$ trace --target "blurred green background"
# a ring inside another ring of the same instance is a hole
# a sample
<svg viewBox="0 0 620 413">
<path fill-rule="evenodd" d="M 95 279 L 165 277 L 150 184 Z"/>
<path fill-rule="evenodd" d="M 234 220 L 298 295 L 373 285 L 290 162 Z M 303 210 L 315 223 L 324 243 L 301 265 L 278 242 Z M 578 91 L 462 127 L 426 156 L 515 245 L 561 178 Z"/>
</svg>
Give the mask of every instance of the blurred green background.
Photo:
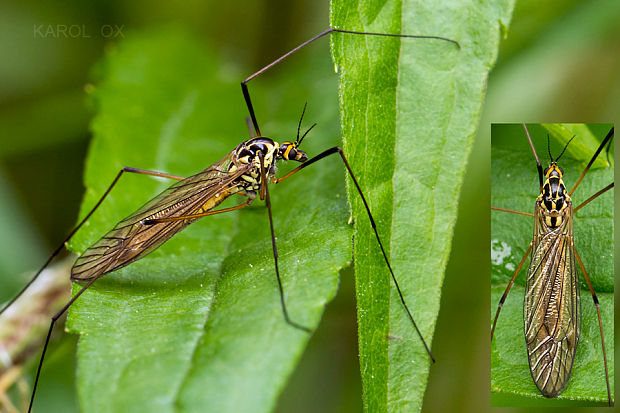
<svg viewBox="0 0 620 413">
<path fill-rule="evenodd" d="M 37 268 L 74 224 L 82 192 L 81 175 L 89 137 L 88 123 L 91 115 L 84 88 L 93 77 L 91 69 L 109 44 L 123 39 L 119 33 L 100 31 L 121 26 L 124 36 L 132 30 L 171 23 L 180 23 L 217 51 L 227 66 L 220 69 L 241 78 L 328 26 L 328 4 L 306 1 L 202 2 L 88 2 L 20 2 L 8 0 L 0 5 L 0 132 L 0 214 L 3 223 L 0 233 L 0 302 L 10 298 L 28 278 L 27 272 Z M 424 411 L 485 411 L 490 409 L 489 384 L 489 207 L 490 123 L 529 121 L 614 122 L 620 112 L 620 81 L 616 73 L 620 62 L 620 1 L 559 1 L 548 4 L 529 0 L 518 2 L 506 39 L 502 42 L 499 60 L 489 79 L 487 97 L 461 200 L 451 259 L 448 266 L 433 351 L 439 362 L 432 366 Z M 353 271 L 344 271 L 339 296 L 332 302 L 279 403 L 278 411 L 319 412 L 361 411 L 361 389 L 357 360 Z M 37 397 L 51 411 L 77 410 L 71 382 L 74 369 L 74 336 L 54 344 L 46 366 L 46 378 Z M 273 71 L 257 82 L 276 86 L 278 73 L 295 69 L 294 62 Z M 45 36 L 47 26 L 66 25 L 74 28 L 65 36 Z M 323 42 L 323 55 L 307 52 L 329 62 L 327 41 Z M 237 86 L 230 93 L 237 94 L 242 108 L 242 97 Z"/>
</svg>

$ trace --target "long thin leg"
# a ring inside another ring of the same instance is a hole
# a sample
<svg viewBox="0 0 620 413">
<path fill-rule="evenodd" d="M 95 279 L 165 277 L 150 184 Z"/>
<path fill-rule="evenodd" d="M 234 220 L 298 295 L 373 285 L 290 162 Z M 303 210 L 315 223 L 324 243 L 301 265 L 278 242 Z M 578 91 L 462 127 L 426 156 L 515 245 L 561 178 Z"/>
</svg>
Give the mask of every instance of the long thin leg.
<svg viewBox="0 0 620 413">
<path fill-rule="evenodd" d="M 526 216 L 533 217 L 534 217 L 534 214 L 526 212 L 518 211 L 514 210 L 491 206 L 491 209 L 499 211 L 512 213 Z"/>
<path fill-rule="evenodd" d="M 432 39 L 445 41 L 453 43 L 460 49 L 460 44 L 454 40 L 438 36 L 414 35 L 375 33 L 344 30 L 333 28 L 329 28 L 291 50 L 253 74 L 241 82 L 241 87 L 252 121 L 257 136 L 262 136 L 256 118 L 247 85 L 248 82 L 265 72 L 297 51 L 317 40 L 333 32 L 362 35 L 367 35 L 389 37 L 407 38 L 428 39 Z"/>
<path fill-rule="evenodd" d="M 231 207 L 213 211 L 209 211 L 202 213 L 197 214 L 174 217 L 144 220 L 141 224 L 147 225 L 151 225 L 159 223 L 168 222 L 180 221 L 194 219 L 217 214 L 229 212 L 243 208 L 248 206 L 252 203 L 253 199 L 252 197 L 245 202 L 241 204 Z"/>
<path fill-rule="evenodd" d="M 607 143 L 613 138 L 614 134 L 614 128 L 612 127 L 607 134 L 594 154 L 592 158 L 586 167 L 581 174 L 581 175 L 573 187 L 567 195 L 572 195 L 575 190 L 580 183 L 583 178 L 586 174 L 592 165 Z"/>
<path fill-rule="evenodd" d="M 518 266 L 516 270 L 508 284 L 499 302 L 495 317 L 493 322 L 491 334 L 491 340 L 492 340 L 499 315 L 502 307 L 512 286 L 526 259 L 530 252 L 532 247 L 530 245 L 524 256 Z M 492 206 L 491 209 L 503 212 L 507 212 L 527 216 L 534 217 L 534 214 L 530 213 L 507 209 Z M 536 155 L 537 163 L 538 159 Z"/>
<path fill-rule="evenodd" d="M 254 138 L 255 137 L 253 128 L 252 121 L 250 117 L 246 117 L 246 122 L 249 132 L 250 138 Z"/>
<path fill-rule="evenodd" d="M 572 195 L 575 190 L 582 180 L 602 150 L 605 146 L 610 141 L 614 134 L 614 127 L 612 127 L 593 156 L 581 175 L 571 190 L 570 189 L 569 195 Z"/>
<path fill-rule="evenodd" d="M 95 211 L 99 207 L 123 174 L 126 172 L 135 173 L 178 180 L 182 180 L 186 178 L 154 171 L 128 167 L 123 167 L 118 173 L 110 185 L 95 205 L 85 217 L 81 220 L 77 226 L 73 228 L 63 241 L 53 252 L 43 265 L 21 291 L 8 302 L 0 311 L 0 315 L 18 299 L 38 277 L 41 273 L 61 251 L 65 245 L 81 227 L 91 216 Z"/>
<path fill-rule="evenodd" d="M 367 202 L 344 154 L 340 147 L 334 147 L 321 153 L 307 161 L 279 179 L 273 179 L 271 182 L 278 183 L 283 181 L 295 173 L 316 162 L 330 155 L 337 153 L 339 154 L 362 200 L 364 205 L 376 238 L 393 281 L 395 285 L 402 304 L 410 320 L 421 340 L 432 361 L 436 362 L 414 319 L 407 305 L 390 263 L 379 236 L 377 228 L 371 212 Z"/>
<path fill-rule="evenodd" d="M 573 209 L 573 213 L 577 211 L 590 202 L 607 191 L 613 188 L 614 187 L 614 183 L 613 182 L 607 186 L 596 193 L 590 197 L 582 203 Z"/>
<path fill-rule="evenodd" d="M 499 302 L 495 317 L 493 322 L 491 334 L 491 342 L 493 337 L 498 318 L 502 307 L 513 284 L 525 261 L 530 253 L 532 248 L 531 244 L 523 257 L 517 268 L 507 286 Z"/>
<path fill-rule="evenodd" d="M 607 143 L 606 150 L 605 149 L 607 162 L 609 164 L 611 164 L 610 158 L 609 155 L 611 147 L 611 140 Z"/>
<path fill-rule="evenodd" d="M 536 160 L 538 173 L 539 177 L 539 182 L 540 186 L 539 189 L 539 193 L 542 189 L 543 185 L 543 171 L 542 166 L 536 152 L 532 141 L 528 130 L 525 123 L 522 123 L 522 124 L 524 128 L 531 148 Z"/>
<path fill-rule="evenodd" d="M 573 248 L 575 253 L 575 257 L 576 257 L 589 288 L 594 302 L 595 307 L 597 312 L 600 330 L 602 348 L 604 360 L 604 364 L 606 381 L 608 398 L 609 406 L 612 406 L 612 402 L 610 388 L 607 360 L 606 352 L 603 333 L 602 322 L 599 303 L 595 290 L 594 290 L 588 275 L 582 262 L 575 248 Z"/>
<path fill-rule="evenodd" d="M 307 327 L 301 325 L 291 320 L 288 314 L 286 307 L 283 288 L 279 271 L 278 260 L 278 255 L 275 234 L 272 215 L 271 204 L 268 187 L 268 182 L 266 176 L 266 170 L 264 164 L 264 155 L 259 151 L 261 174 L 261 181 L 263 184 L 261 190 L 264 188 L 264 197 L 267 207 L 270 225 L 271 237 L 275 269 L 279 290 L 281 302 L 281 305 L 286 322 L 296 328 L 309 333 L 312 330 Z"/>
<path fill-rule="evenodd" d="M 41 370 L 46 352 L 48 346 L 55 322 L 62 316 L 81 294 L 95 282 L 99 277 L 91 279 L 75 296 L 74 295 L 71 299 L 60 311 L 53 316 L 50 325 L 43 349 L 40 360 L 37 370 L 36 377 L 34 383 L 30 402 L 28 410 L 28 413 L 30 413 L 33 405 L 34 399 Z"/>
</svg>

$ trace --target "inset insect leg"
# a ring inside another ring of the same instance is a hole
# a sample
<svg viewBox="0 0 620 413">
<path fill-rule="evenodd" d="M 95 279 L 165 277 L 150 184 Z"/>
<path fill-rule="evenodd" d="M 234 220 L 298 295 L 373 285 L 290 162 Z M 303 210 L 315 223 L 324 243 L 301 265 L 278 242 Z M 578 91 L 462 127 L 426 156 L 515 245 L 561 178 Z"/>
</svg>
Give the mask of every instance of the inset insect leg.
<svg viewBox="0 0 620 413">
<path fill-rule="evenodd" d="M 614 127 L 612 127 L 593 156 L 577 181 L 570 191 L 568 195 L 572 195 L 575 190 L 582 180 L 602 150 L 608 143 L 612 138 L 614 134 Z"/>
<path fill-rule="evenodd" d="M 123 167 L 118 173 L 107 189 L 95 205 L 78 224 L 77 226 L 73 228 L 63 241 L 53 252 L 40 269 L 35 274 L 22 290 L 7 303 L 0 311 L 0 315 L 20 297 L 38 277 L 41 273 L 61 251 L 65 245 L 82 226 L 92 215 L 102 203 L 107 196 L 125 172 L 141 174 L 172 179 L 181 180 L 186 178 L 159 172 L 129 167 Z"/>
<path fill-rule="evenodd" d="M 613 188 L 614 187 L 614 183 L 613 182 L 607 186 L 596 193 L 590 197 L 585 201 L 573 209 L 573 213 L 577 211 L 590 202 L 607 191 Z"/>
<path fill-rule="evenodd" d="M 534 214 L 526 212 L 519 211 L 508 209 L 501 208 L 499 207 L 495 207 L 491 206 L 491 209 L 503 212 L 507 212 L 522 215 L 532 217 L 534 217 Z"/>
<path fill-rule="evenodd" d="M 538 173 L 539 177 L 539 185 L 540 183 L 539 191 L 541 191 L 543 186 L 543 169 L 536 152 L 532 141 L 529 132 L 525 123 L 522 123 L 522 124 L 524 128 L 531 148 L 536 160 Z"/>
<path fill-rule="evenodd" d="M 598 317 L 601 339 L 602 348 L 604 361 L 605 375 L 607 388 L 608 400 L 609 406 L 612 406 L 611 392 L 610 389 L 609 377 L 607 359 L 605 346 L 600 308 L 599 302 L 595 291 L 592 285 L 588 275 L 584 266 L 575 248 L 574 249 L 575 255 L 591 293 L 597 313 Z"/>
<path fill-rule="evenodd" d="M 498 318 L 502 307 L 513 284 L 524 263 L 531 251 L 532 246 L 531 244 L 523 257 L 517 268 L 507 286 L 499 302 L 495 317 L 493 322 L 491 334 L 491 342 L 493 337 Z"/>
</svg>

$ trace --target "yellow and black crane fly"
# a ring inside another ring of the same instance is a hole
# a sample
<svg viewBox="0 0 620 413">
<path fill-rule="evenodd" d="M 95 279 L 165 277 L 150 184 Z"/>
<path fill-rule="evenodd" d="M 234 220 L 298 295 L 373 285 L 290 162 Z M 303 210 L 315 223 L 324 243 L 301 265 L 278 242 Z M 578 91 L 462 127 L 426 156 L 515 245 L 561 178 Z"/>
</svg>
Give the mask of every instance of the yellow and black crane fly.
<svg viewBox="0 0 620 413">
<path fill-rule="evenodd" d="M 258 197 L 266 203 L 269 219 L 275 270 L 283 315 L 286 322 L 293 327 L 309 333 L 309 328 L 292 320 L 288 313 L 278 263 L 278 255 L 268 185 L 281 182 L 303 169 L 328 156 L 338 154 L 363 202 L 377 241 L 398 293 L 401 302 L 430 359 L 434 361 L 429 347 L 422 336 L 406 303 L 380 238 L 378 230 L 365 197 L 341 148 L 335 147 L 328 149 L 309 159 L 307 155 L 299 148 L 304 138 L 315 125 L 308 128 L 304 134 L 300 133 L 305 107 L 298 124 L 296 140 L 279 143 L 261 134 L 248 89 L 247 83 L 297 51 L 318 39 L 335 32 L 348 34 L 406 38 L 434 39 L 453 43 L 460 49 L 459 42 L 437 36 L 389 34 L 352 31 L 329 28 L 298 46 L 247 78 L 240 84 L 249 113 L 250 139 L 244 141 L 223 158 L 199 173 L 186 178 L 165 173 L 129 167 L 123 167 L 94 206 L 68 235 L 26 286 L 7 304 L 0 310 L 0 315 L 23 293 L 60 252 L 64 246 L 94 213 L 124 174 L 133 173 L 171 179 L 177 181 L 131 215 L 122 220 L 83 253 L 76 261 L 71 271 L 71 280 L 86 283 L 52 318 L 38 366 L 28 410 L 32 409 L 44 359 L 55 323 L 82 294 L 100 277 L 130 264 L 146 256 L 189 225 L 202 217 L 234 211 L 248 206 Z M 281 160 L 298 161 L 300 165 L 282 177 L 276 178 L 276 164 Z M 244 196 L 245 201 L 235 206 L 216 210 L 221 203 L 234 195 Z"/>
<path fill-rule="evenodd" d="M 534 231 L 531 244 L 518 265 L 498 304 L 491 330 L 492 340 L 501 309 L 516 278 L 531 251 L 531 262 L 527 272 L 523 310 L 524 330 L 530 373 L 539 391 L 546 397 L 556 397 L 563 391 L 569 380 L 580 334 L 581 309 L 580 302 L 580 286 L 577 278 L 576 265 L 580 267 L 591 293 L 598 316 L 607 390 L 608 403 L 612 406 L 612 400 L 603 330 L 599 302 L 589 277 L 574 244 L 573 227 L 573 214 L 590 202 L 614 187 L 613 181 L 577 206 L 573 207 L 571 196 L 603 149 L 609 145 L 614 133 L 614 127 L 610 129 L 572 189 L 568 191 L 563 181 L 564 172 L 558 163 L 574 136 L 567 143 L 560 155 L 554 158 L 549 148 L 550 164 L 543 170 L 526 125 L 522 124 L 537 164 L 539 183 L 539 194 L 536 199 L 533 214 L 492 206 L 493 210 L 515 213 L 532 217 L 534 221 Z"/>
</svg>

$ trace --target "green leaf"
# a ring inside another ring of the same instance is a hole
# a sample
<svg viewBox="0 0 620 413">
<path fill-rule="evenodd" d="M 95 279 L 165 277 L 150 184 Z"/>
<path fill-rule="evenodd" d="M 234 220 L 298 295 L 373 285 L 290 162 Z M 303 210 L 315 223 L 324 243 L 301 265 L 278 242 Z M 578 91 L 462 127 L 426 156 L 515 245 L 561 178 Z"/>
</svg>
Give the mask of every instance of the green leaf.
<svg viewBox="0 0 620 413">
<path fill-rule="evenodd" d="M 551 406 L 571 399 L 578 404 L 607 401 L 602 353 L 597 315 L 587 285 L 581 275 L 581 334 L 570 380 L 558 401 L 546 399 L 539 393 L 530 375 L 523 335 L 523 298 L 528 259 L 520 272 L 501 312 L 492 345 L 492 401 L 494 405 L 515 405 L 515 396 L 518 404 Z M 614 363 L 613 295 L 614 289 L 613 211 L 614 200 L 613 191 L 608 191 L 576 213 L 574 217 L 574 238 L 577 251 L 584 263 L 600 302 L 611 386 L 613 393 Z M 492 206 L 532 213 L 539 186 L 535 161 L 521 124 L 493 124 L 492 129 Z M 493 211 L 491 225 L 492 270 L 491 286 L 492 318 L 502 293 L 531 242 L 533 225 L 530 217 Z M 572 141 L 559 163 L 564 171 L 563 180 L 569 189 L 573 186 L 612 125 L 600 124 L 594 125 L 546 124 L 527 126 L 544 169 L 548 165 L 547 134 L 551 130 L 551 154 L 556 158 L 573 132 L 566 133 L 561 136 L 553 131 L 586 130 L 585 137 L 595 136 L 595 140 L 584 145 L 580 134 Z M 604 150 L 599 156 L 599 160 L 588 173 L 572 196 L 574 207 L 615 180 L 612 166 L 608 166 Z M 605 167 L 595 169 L 600 163 Z"/>
<path fill-rule="evenodd" d="M 601 142 L 590 129 L 587 124 L 540 124 L 545 130 L 566 148 L 567 153 L 578 159 L 586 157 L 590 154 L 594 153 L 599 146 Z M 603 157 L 597 157 L 593 165 L 596 168 L 602 168 L 607 166 L 607 160 Z M 561 152 L 553 155 L 557 157 Z M 578 135 L 579 139 L 572 139 L 577 137 Z M 569 141 L 572 144 L 568 145 Z"/>
<path fill-rule="evenodd" d="M 234 213 L 211 216 L 194 224 L 147 257 L 94 283 L 72 307 L 68 327 L 79 334 L 78 392 L 82 410 L 92 412 L 201 411 L 270 412 L 311 335 L 284 323 L 274 270 L 267 214 L 263 203 L 257 200 L 253 206 Z M 113 49 L 98 70 L 102 77 L 92 94 L 97 109 L 85 180 L 87 190 L 81 216 L 94 205 L 121 167 L 125 165 L 186 176 L 203 170 L 248 138 L 245 109 L 238 82 L 249 74 L 221 71 L 222 63 L 202 44 L 172 29 L 143 33 L 130 33 L 118 48 Z M 270 189 L 285 297 L 292 320 L 315 329 L 327 302 L 336 294 L 339 273 L 352 255 L 342 167 L 336 162 L 325 161 Z M 335 80 L 324 79 L 330 68 L 327 42 L 322 45 L 322 63 L 312 65 L 307 61 L 267 91 L 265 78 L 249 84 L 264 134 L 293 140 L 304 101 L 310 101 L 306 118 L 322 121 L 304 142 L 304 149 L 311 155 L 338 142 Z M 80 252 L 170 183 L 130 173 L 122 179 L 72 244 Z M 317 78 L 322 80 L 322 88 L 314 88 Z M 266 121 L 278 116 L 287 122 Z M 280 165 L 285 171 L 297 165 Z"/>
<path fill-rule="evenodd" d="M 430 347 L 440 302 L 440 292 L 451 244 L 460 190 L 469 153 L 477 127 L 484 95 L 487 75 L 496 59 L 500 33 L 508 23 L 512 1 L 501 1 L 472 8 L 472 4 L 450 5 L 422 1 L 382 2 L 332 1 L 332 25 L 337 28 L 373 32 L 439 35 L 460 41 L 461 50 L 451 43 L 437 40 L 387 39 L 337 34 L 333 36 L 333 50 L 340 76 L 340 97 L 345 151 L 367 197 L 385 247 L 406 301 Z M 429 369 L 430 359 L 406 316 L 392 282 L 356 191 L 349 180 L 348 193 L 356 219 L 354 252 L 357 288 L 360 359 L 366 412 L 420 411 Z"/>
</svg>

